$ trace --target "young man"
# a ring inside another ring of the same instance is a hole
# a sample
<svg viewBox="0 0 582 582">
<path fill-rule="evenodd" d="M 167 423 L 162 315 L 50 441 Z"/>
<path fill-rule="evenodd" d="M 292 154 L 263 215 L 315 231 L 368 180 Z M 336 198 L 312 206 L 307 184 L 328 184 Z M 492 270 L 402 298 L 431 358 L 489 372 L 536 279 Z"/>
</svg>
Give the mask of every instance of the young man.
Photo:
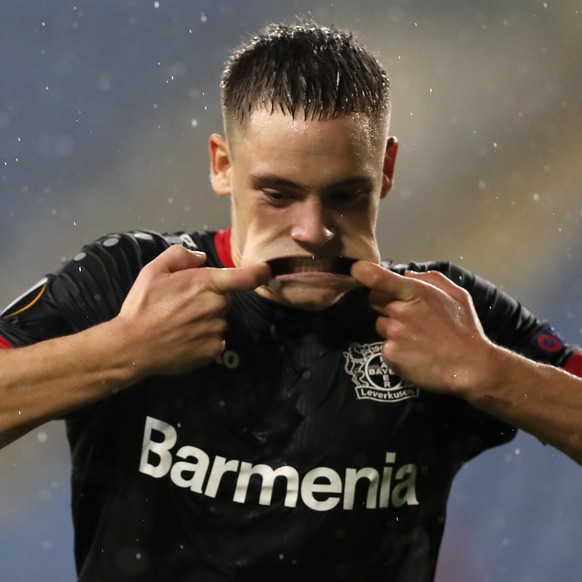
<svg viewBox="0 0 582 582">
<path fill-rule="evenodd" d="M 499 356 L 491 341 L 541 362 L 574 369 L 582 356 L 544 324 L 489 284 L 458 267 L 440 263 L 381 266 L 375 233 L 378 206 L 391 187 L 398 142 L 389 136 L 388 78 L 378 62 L 346 32 L 311 25 L 274 26 L 232 56 L 222 78 L 225 137 L 210 137 L 211 181 L 216 194 L 232 198 L 232 227 L 226 231 L 170 235 L 147 232 L 115 233 L 96 241 L 6 309 L 0 322 L 0 344 L 8 349 L 0 351 L 1 431 L 5 444 L 50 418 L 65 417 L 73 458 L 73 507 L 79 580 L 370 580 L 427 581 L 433 578 L 450 484 L 460 465 L 483 450 L 510 440 L 518 424 L 560 446 L 560 428 L 569 425 L 559 401 L 551 412 L 555 429 L 548 434 L 545 420 L 515 396 L 499 404 L 482 370 Z M 436 269 L 468 290 L 488 338 L 479 342 L 468 294 L 452 324 L 466 323 L 446 340 L 451 347 L 430 362 L 425 352 L 427 337 L 408 340 L 403 328 L 432 335 L 437 317 L 446 322 L 457 289 L 435 274 L 399 276 L 408 268 L 420 273 Z M 454 352 L 465 330 L 483 352 L 483 359 Z"/>
</svg>

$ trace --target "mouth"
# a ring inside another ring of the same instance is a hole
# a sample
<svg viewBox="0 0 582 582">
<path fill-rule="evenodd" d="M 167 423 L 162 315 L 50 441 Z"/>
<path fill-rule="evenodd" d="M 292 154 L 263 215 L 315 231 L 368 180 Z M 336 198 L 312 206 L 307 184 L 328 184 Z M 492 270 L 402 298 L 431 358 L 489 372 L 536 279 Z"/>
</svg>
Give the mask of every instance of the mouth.
<svg viewBox="0 0 582 582">
<path fill-rule="evenodd" d="M 320 272 L 344 275 L 350 275 L 351 266 L 357 261 L 354 259 L 343 257 L 323 258 L 311 256 L 291 256 L 274 259 L 267 261 L 273 277 L 284 275 L 291 275 L 301 273 Z"/>
</svg>

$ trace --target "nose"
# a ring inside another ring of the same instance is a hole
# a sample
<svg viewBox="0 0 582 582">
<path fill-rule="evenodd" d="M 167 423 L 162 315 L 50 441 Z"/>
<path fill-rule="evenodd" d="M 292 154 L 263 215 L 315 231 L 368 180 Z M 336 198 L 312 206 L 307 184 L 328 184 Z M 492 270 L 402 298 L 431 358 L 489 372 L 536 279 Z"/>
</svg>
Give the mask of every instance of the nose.
<svg viewBox="0 0 582 582">
<path fill-rule="evenodd" d="M 297 242 L 306 246 L 323 246 L 335 237 L 335 232 L 331 225 L 329 224 L 330 220 L 320 201 L 316 200 L 306 200 L 301 205 L 295 217 L 295 224 L 291 230 L 291 237 Z"/>
</svg>

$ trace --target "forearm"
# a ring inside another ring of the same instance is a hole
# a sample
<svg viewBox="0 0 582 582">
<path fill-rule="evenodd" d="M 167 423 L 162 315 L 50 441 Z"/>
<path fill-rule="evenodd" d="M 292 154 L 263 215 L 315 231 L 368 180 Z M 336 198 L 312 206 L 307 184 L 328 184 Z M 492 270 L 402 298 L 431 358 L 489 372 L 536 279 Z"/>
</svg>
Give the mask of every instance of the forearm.
<svg viewBox="0 0 582 582">
<path fill-rule="evenodd" d="M 44 422 L 101 399 L 132 384 L 140 373 L 133 364 L 127 345 L 127 339 L 116 322 L 108 322 L 77 334 L 47 341 L 28 347 L 0 351 L 0 448 Z"/>
<path fill-rule="evenodd" d="M 502 348 L 492 345 L 483 380 L 475 383 L 472 388 L 464 393 L 466 400 L 474 406 L 530 433 L 544 442 L 556 447 L 582 465 L 582 379 L 572 375 L 558 368 L 534 362 Z"/>
</svg>

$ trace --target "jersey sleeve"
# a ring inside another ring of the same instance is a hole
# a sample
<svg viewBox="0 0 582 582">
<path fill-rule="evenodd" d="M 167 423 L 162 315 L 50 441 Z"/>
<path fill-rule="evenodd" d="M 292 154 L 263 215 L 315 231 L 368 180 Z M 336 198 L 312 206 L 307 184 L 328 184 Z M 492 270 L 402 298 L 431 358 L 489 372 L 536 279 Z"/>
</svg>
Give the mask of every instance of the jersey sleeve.
<svg viewBox="0 0 582 582">
<path fill-rule="evenodd" d="M 426 262 L 424 263 L 410 263 L 406 265 L 397 265 L 391 268 L 402 274 L 406 269 L 422 272 L 433 270 L 439 271 L 458 285 L 466 289 L 470 294 L 486 335 L 495 343 L 531 359 L 564 368 L 582 377 L 582 347 L 566 343 L 557 331 L 546 321 L 535 316 L 516 300 L 486 280 L 459 266 L 448 262 Z"/>
<path fill-rule="evenodd" d="M 59 270 L 46 276 L 34 286 L 13 302 L 0 313 L 0 348 L 20 347 L 41 341 L 78 332 L 113 318 L 118 314 L 124 299 L 142 267 L 173 243 L 188 244 L 178 234 L 174 238 L 148 231 L 109 234 L 86 246 L 72 259 L 64 263 Z"/>
</svg>

